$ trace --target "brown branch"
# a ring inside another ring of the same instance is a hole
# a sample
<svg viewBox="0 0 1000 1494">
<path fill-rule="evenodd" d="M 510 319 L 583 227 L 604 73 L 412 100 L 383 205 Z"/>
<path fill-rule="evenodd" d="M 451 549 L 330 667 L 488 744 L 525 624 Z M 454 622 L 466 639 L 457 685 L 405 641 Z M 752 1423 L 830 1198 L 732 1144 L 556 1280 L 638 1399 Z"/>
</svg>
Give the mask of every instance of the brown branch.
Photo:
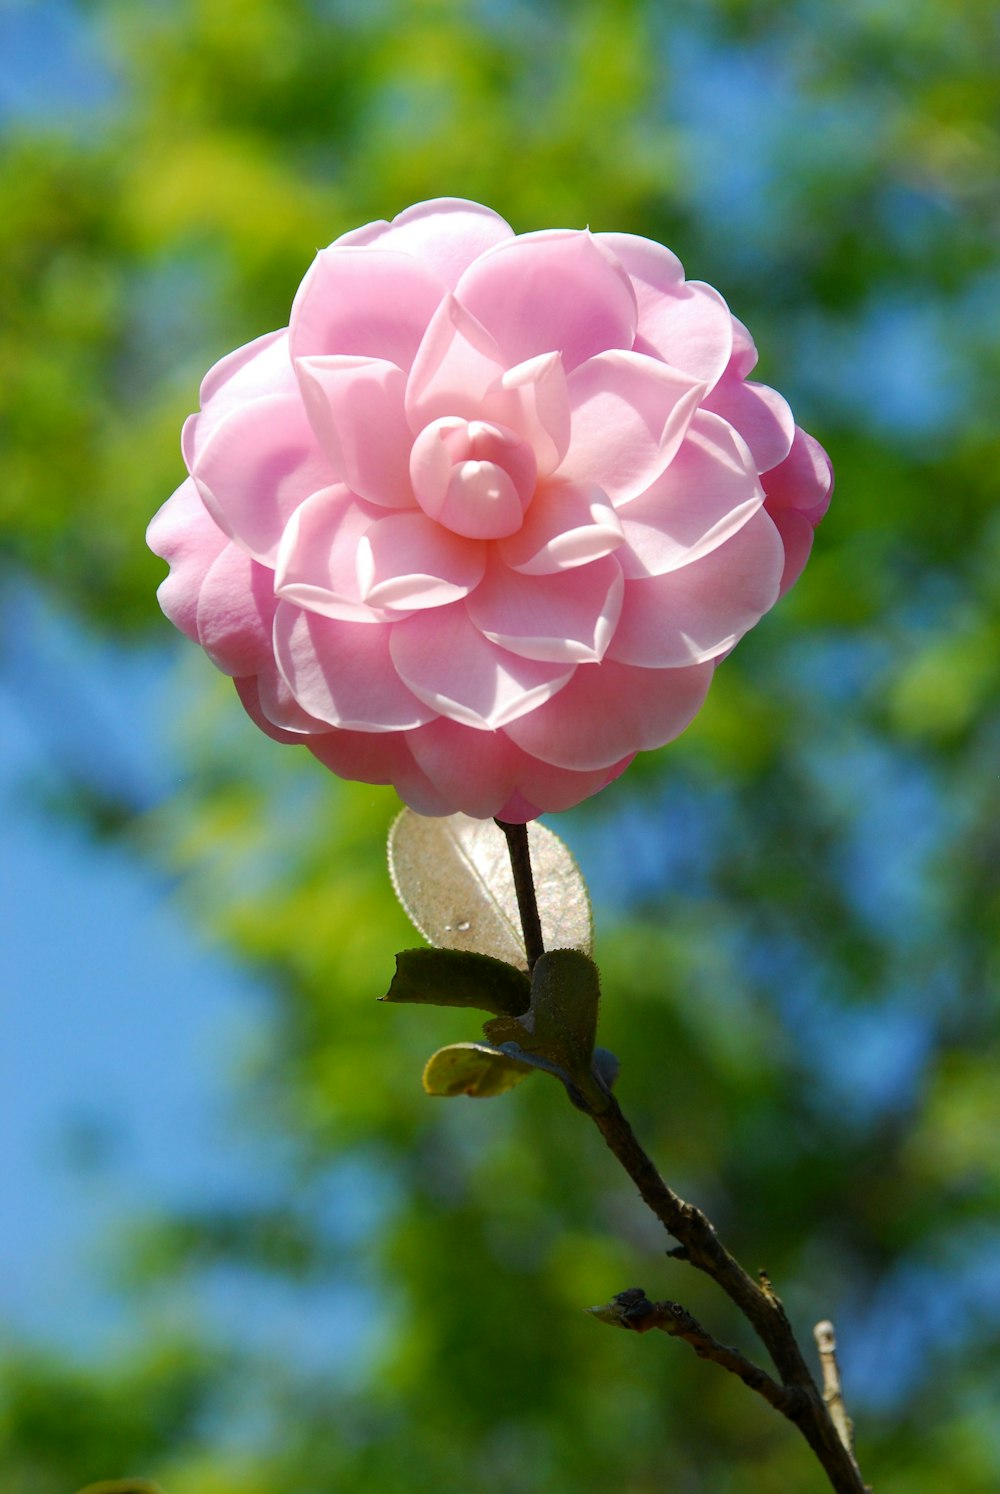
<svg viewBox="0 0 1000 1494">
<path fill-rule="evenodd" d="M 866 1494 L 866 1488 L 851 1451 L 844 1444 L 799 1347 L 782 1304 L 764 1273 L 755 1282 L 719 1239 L 714 1227 L 701 1211 L 683 1200 L 669 1188 L 640 1144 L 615 1099 L 603 1113 L 589 1112 L 608 1146 L 635 1183 L 645 1203 L 684 1250 L 682 1258 L 714 1279 L 751 1323 L 772 1358 L 785 1390 L 797 1393 L 787 1409 L 779 1406 L 805 1437 L 838 1494 Z"/>
<path fill-rule="evenodd" d="M 739 1351 L 718 1341 L 680 1304 L 666 1301 L 652 1303 L 641 1288 L 632 1288 L 618 1294 L 606 1306 L 587 1309 L 603 1322 L 641 1333 L 656 1329 L 687 1341 L 699 1357 L 714 1362 L 739 1378 L 751 1389 L 758 1393 L 775 1409 L 793 1420 L 804 1410 L 802 1391 L 784 1387 Z"/>
<path fill-rule="evenodd" d="M 826 1473 L 836 1494 L 868 1494 L 848 1439 L 846 1443 L 833 1419 L 832 1406 L 821 1394 L 798 1345 L 783 1306 L 763 1271 L 756 1282 L 721 1242 L 709 1218 L 669 1189 L 639 1142 L 616 1101 L 595 1074 L 595 1080 L 606 1093 L 608 1102 L 599 1110 L 591 1107 L 583 1095 L 569 1088 L 574 1103 L 592 1117 L 610 1149 L 636 1185 L 643 1200 L 679 1245 L 669 1253 L 711 1276 L 751 1323 L 779 1373 L 781 1385 L 737 1351 L 717 1342 L 682 1308 L 672 1303 L 646 1304 L 660 1320 L 649 1324 L 686 1339 L 700 1355 L 721 1364 L 764 1397 L 799 1428 Z M 496 821 L 507 838 L 529 967 L 544 953 L 526 826 Z"/>
</svg>

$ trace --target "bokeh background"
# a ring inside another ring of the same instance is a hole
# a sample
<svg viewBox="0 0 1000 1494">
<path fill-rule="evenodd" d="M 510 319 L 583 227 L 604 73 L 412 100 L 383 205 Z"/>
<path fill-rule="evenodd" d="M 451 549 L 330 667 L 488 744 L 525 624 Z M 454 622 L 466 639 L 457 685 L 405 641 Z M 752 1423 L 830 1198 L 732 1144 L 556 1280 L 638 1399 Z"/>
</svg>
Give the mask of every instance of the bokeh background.
<svg viewBox="0 0 1000 1494">
<path fill-rule="evenodd" d="M 990 0 L 680 0 L 668 6 L 613 0 L 41 0 L 0 4 L 0 403 L 4 424 L 0 787 L 4 795 L 3 1225 L 0 1234 L 0 1487 L 12 1494 L 65 1494 L 94 1479 L 144 1475 L 172 1494 L 650 1491 L 782 1494 L 823 1489 L 802 1439 L 739 1384 L 670 1339 L 612 1333 L 580 1311 L 631 1284 L 682 1301 L 722 1337 L 752 1347 L 711 1286 L 674 1261 L 586 1122 L 542 1079 L 492 1102 L 426 1100 L 418 1076 L 430 1050 L 478 1031 L 474 1015 L 379 1007 L 397 949 L 417 942 L 388 890 L 383 837 L 397 807 L 391 791 L 335 783 L 310 758 L 258 736 L 224 680 L 160 618 L 153 595 L 163 567 L 143 550 L 144 524 L 182 476 L 177 434 L 205 369 L 226 350 L 278 325 L 317 246 L 429 195 L 470 195 L 499 209 L 517 229 L 589 225 L 653 235 L 724 293 L 759 341 L 761 370 L 833 453 L 839 488 L 804 580 L 722 667 L 707 708 L 686 736 L 557 824 L 592 883 L 605 988 L 602 1040 L 622 1056 L 621 1099 L 671 1182 L 708 1209 L 748 1267 L 766 1266 L 801 1330 L 834 1317 L 864 1471 L 880 1494 L 1000 1488 L 1000 616 L 998 11 Z"/>
</svg>

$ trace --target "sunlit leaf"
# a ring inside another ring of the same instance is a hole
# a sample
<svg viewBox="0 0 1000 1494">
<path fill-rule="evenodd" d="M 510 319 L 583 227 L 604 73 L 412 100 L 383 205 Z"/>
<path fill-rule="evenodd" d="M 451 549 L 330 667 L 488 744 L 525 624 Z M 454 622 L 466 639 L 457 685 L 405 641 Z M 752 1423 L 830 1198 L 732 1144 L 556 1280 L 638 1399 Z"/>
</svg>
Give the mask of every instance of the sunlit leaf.
<svg viewBox="0 0 1000 1494">
<path fill-rule="evenodd" d="M 505 834 L 492 822 L 473 819 L 459 814 L 443 818 L 425 818 L 406 808 L 395 821 L 389 835 L 389 865 L 395 891 L 408 915 L 430 944 L 440 947 L 475 951 L 527 970 L 527 962 Z M 534 821 L 527 830 L 545 949 L 574 948 L 590 951 L 592 934 L 591 910 L 586 885 L 572 856 L 560 838 Z"/>
<path fill-rule="evenodd" d="M 465 1094 L 474 1097 L 490 1097 L 501 1094 L 522 1082 L 532 1071 L 535 1066 L 476 1043 L 457 1043 L 438 1050 L 428 1061 L 423 1074 L 423 1086 L 429 1095 L 448 1097 Z"/>
</svg>

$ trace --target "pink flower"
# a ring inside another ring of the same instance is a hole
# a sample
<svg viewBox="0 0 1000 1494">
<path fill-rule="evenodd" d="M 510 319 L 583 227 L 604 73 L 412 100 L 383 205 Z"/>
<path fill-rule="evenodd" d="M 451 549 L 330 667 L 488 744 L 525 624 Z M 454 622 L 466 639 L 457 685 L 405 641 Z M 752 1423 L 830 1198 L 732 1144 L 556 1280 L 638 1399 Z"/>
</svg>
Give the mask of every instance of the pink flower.
<svg viewBox="0 0 1000 1494">
<path fill-rule="evenodd" d="M 304 744 L 337 775 L 391 785 L 418 812 L 523 820 L 576 804 L 614 779 L 637 753 L 674 739 L 699 711 L 717 663 L 801 573 L 831 489 L 830 462 L 775 391 L 746 379 L 757 358 L 750 336 L 709 285 L 685 281 L 679 260 L 661 245 L 630 235 L 557 230 L 518 236 L 490 209 L 444 198 L 349 233 L 318 254 L 297 293 L 288 326 L 230 354 L 209 371 L 182 440 L 189 477 L 152 520 L 148 542 L 172 567 L 158 594 L 166 615 L 234 679 L 247 712 L 273 738 Z"/>
</svg>

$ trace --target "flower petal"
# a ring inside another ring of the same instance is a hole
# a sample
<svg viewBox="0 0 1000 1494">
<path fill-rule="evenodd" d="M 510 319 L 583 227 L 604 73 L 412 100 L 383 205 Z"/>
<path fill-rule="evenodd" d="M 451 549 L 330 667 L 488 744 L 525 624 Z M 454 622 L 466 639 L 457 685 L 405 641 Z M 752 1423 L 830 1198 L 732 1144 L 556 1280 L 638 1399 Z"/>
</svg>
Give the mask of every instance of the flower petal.
<svg viewBox="0 0 1000 1494">
<path fill-rule="evenodd" d="M 459 299 L 495 337 L 507 364 L 519 363 L 545 352 L 560 351 L 567 370 L 609 348 L 631 348 L 634 339 L 637 313 L 632 285 L 620 264 L 587 231 L 558 230 L 520 236 L 499 245 L 477 259 L 462 276 L 455 290 Z"/>
<path fill-rule="evenodd" d="M 260 700 L 259 681 L 256 675 L 233 679 L 240 700 L 246 712 L 257 727 L 272 739 L 284 744 L 299 745 L 305 741 L 302 733 L 286 730 L 277 726 L 264 714 Z M 272 664 L 272 673 L 277 673 Z"/>
<path fill-rule="evenodd" d="M 637 351 L 651 353 L 703 382 L 708 390 L 713 388 L 723 375 L 729 363 L 732 350 L 732 317 L 724 298 L 708 284 L 689 280 L 672 295 L 662 297 L 656 309 L 641 322 L 635 346 Z"/>
<path fill-rule="evenodd" d="M 292 307 L 289 331 L 292 360 L 311 355 L 355 355 L 386 360 L 408 370 L 426 328 L 447 288 L 438 276 L 409 255 L 377 248 L 333 247 L 319 252 L 300 286 Z"/>
<path fill-rule="evenodd" d="M 362 597 L 370 607 L 412 610 L 442 606 L 466 596 L 481 581 L 486 565 L 486 543 L 456 535 L 419 512 L 387 516 L 372 523 L 360 541 L 357 552 L 357 574 Z"/>
<path fill-rule="evenodd" d="M 437 198 L 414 205 L 397 215 L 391 222 L 377 221 L 341 236 L 332 247 L 376 245 L 380 248 L 412 255 L 434 271 L 447 286 L 454 288 L 464 270 L 483 253 L 497 244 L 513 237 L 513 231 L 504 219 L 490 209 L 472 201 L 456 198 Z"/>
<path fill-rule="evenodd" d="M 796 427 L 792 447 L 786 459 L 767 473 L 763 481 L 768 512 L 775 518 L 779 510 L 795 509 L 807 515 L 814 526 L 819 523 L 829 507 L 833 484 L 833 472 L 829 458 L 820 443 L 800 427 Z"/>
<path fill-rule="evenodd" d="M 256 679 L 256 707 L 275 732 L 290 733 L 295 741 L 302 741 L 306 736 L 329 731 L 329 723 L 312 715 L 301 706 L 281 673 L 273 656 L 258 673 Z M 245 708 L 250 712 L 250 707 L 244 698 Z"/>
<path fill-rule="evenodd" d="M 776 601 L 785 554 L 775 526 L 760 508 L 736 534 L 710 553 L 684 567 L 651 578 L 628 581 L 619 625 L 607 654 L 611 660 L 647 668 L 678 668 L 716 658 L 742 637 Z"/>
<path fill-rule="evenodd" d="M 158 588 L 157 599 L 165 615 L 181 632 L 194 641 L 198 641 L 197 612 L 199 594 L 209 569 L 230 541 L 207 511 L 193 481 L 189 477 L 161 507 L 147 528 L 146 538 L 149 549 L 169 563 L 170 572 Z"/>
<path fill-rule="evenodd" d="M 238 405 L 216 427 L 197 459 L 192 474 L 207 509 L 222 530 L 246 549 L 259 562 L 272 565 L 288 518 L 308 495 L 332 482 L 331 466 L 317 442 L 298 395 L 279 394 L 257 398 Z"/>
<path fill-rule="evenodd" d="M 237 349 L 220 360 L 208 371 L 200 387 L 200 412 L 189 418 L 182 431 L 182 452 L 190 470 L 209 436 L 221 419 L 241 402 L 267 394 L 293 393 L 296 386 L 288 348 L 287 328 L 266 334 Z"/>
<path fill-rule="evenodd" d="M 560 480 L 599 484 L 613 503 L 624 502 L 644 491 L 663 470 L 679 446 L 703 392 L 703 385 L 668 365 L 634 352 L 611 351 L 598 355 L 574 371 L 569 378 L 572 424 L 570 448 L 557 473 Z"/>
<path fill-rule="evenodd" d="M 235 677 L 256 674 L 271 657 L 271 639 L 275 602 L 273 572 L 254 561 L 239 547 L 230 542 L 217 558 L 206 575 L 198 600 L 197 621 L 199 641 L 214 664 L 225 673 Z"/>
<path fill-rule="evenodd" d="M 274 625 L 274 646 L 279 669 L 299 704 L 310 714 L 336 727 L 373 732 L 408 729 L 430 720 L 433 714 L 403 685 L 389 655 L 390 628 L 369 626 L 318 616 L 283 601 L 278 604 Z"/>
<path fill-rule="evenodd" d="M 796 582 L 804 569 L 812 550 L 815 534 L 815 527 L 809 517 L 794 508 L 776 510 L 772 517 L 784 547 L 785 559 L 779 587 L 779 597 L 783 596 Z"/>
<path fill-rule="evenodd" d="M 611 555 L 584 566 L 543 576 L 525 575 L 509 569 L 497 556 L 491 561 L 484 580 L 469 599 L 466 607 L 474 624 L 490 641 L 527 659 L 571 663 L 599 661 L 608 647 L 621 611 L 624 583 L 620 567 Z"/>
<path fill-rule="evenodd" d="M 504 731 L 478 731 L 441 717 L 407 736 L 413 757 L 444 799 L 466 815 L 484 819 L 499 816 L 517 797 L 524 820 L 570 808 L 604 787 L 610 776 L 606 768 L 580 774 L 543 763 L 516 746 Z"/>
<path fill-rule="evenodd" d="M 609 768 L 636 751 L 653 749 L 673 739 L 683 731 L 701 708 L 715 669 L 711 663 L 680 669 L 640 669 L 606 660 L 597 665 L 582 665 L 557 697 L 504 728 L 509 736 L 529 754 L 555 766 L 581 771 Z"/>
<path fill-rule="evenodd" d="M 442 417 L 460 416 L 470 421 L 482 415 L 484 392 L 499 379 L 504 366 L 494 341 L 478 321 L 450 293 L 442 300 L 430 322 L 418 349 L 406 385 L 406 411 L 412 432 L 418 432 L 430 422 Z"/>
<path fill-rule="evenodd" d="M 748 445 L 759 472 L 767 472 L 787 456 L 791 448 L 795 427 L 790 408 L 782 396 L 768 386 L 739 379 L 728 373 L 704 401 L 704 406 L 728 420 Z"/>
<path fill-rule="evenodd" d="M 310 737 L 306 745 L 317 759 L 339 777 L 370 784 L 393 784 L 402 799 L 420 814 L 438 816 L 453 813 L 457 807 L 441 795 L 414 760 L 410 747 L 413 732 L 368 733 L 334 730 Z"/>
<path fill-rule="evenodd" d="M 470 620 L 464 603 L 417 614 L 392 628 L 390 653 L 403 682 L 435 712 L 478 729 L 495 729 L 529 711 L 561 689 L 573 673 L 573 665 L 538 662 L 508 652 L 486 639 Z"/>
<path fill-rule="evenodd" d="M 301 358 L 295 363 L 303 399 L 310 422 L 338 477 L 358 496 L 389 508 L 406 508 L 415 506 L 409 479 L 409 455 L 413 437 L 404 412 L 405 374 L 392 363 L 379 359 L 334 356 Z"/>
<path fill-rule="evenodd" d="M 631 278 L 637 299 L 639 315 L 635 350 L 656 356 L 713 387 L 728 366 L 733 348 L 733 319 L 723 298 L 711 287 L 700 281 L 685 281 L 681 263 L 670 250 L 646 238 L 624 234 L 601 234 L 598 238 L 618 257 Z"/>
<path fill-rule="evenodd" d="M 313 493 L 291 516 L 278 551 L 275 573 L 275 593 L 285 601 L 328 618 L 363 623 L 381 622 L 385 614 L 364 601 L 357 578 L 357 551 L 363 536 L 386 511 L 361 501 L 340 484 Z"/>
<path fill-rule="evenodd" d="M 587 564 L 617 550 L 623 543 L 623 528 L 616 511 L 609 505 L 602 489 L 593 484 L 553 482 L 539 487 L 518 532 L 498 542 L 497 552 L 507 566 L 526 575 L 543 575 Z"/>
<path fill-rule="evenodd" d="M 683 264 L 674 253 L 663 245 L 644 237 L 625 233 L 599 233 L 594 237 L 614 255 L 623 266 L 632 281 L 637 300 L 640 332 L 644 318 L 653 312 L 662 296 L 670 293 L 685 283 Z"/>
<path fill-rule="evenodd" d="M 626 543 L 617 557 L 628 579 L 663 574 L 688 564 L 721 545 L 761 507 L 764 494 L 747 446 L 730 425 L 719 417 L 699 409 L 693 417 L 685 439 L 665 472 L 642 494 L 621 507 L 618 513 Z"/>
<path fill-rule="evenodd" d="M 482 407 L 484 417 L 508 426 L 529 442 L 535 452 L 538 475 L 544 477 L 555 471 L 569 448 L 571 421 L 568 385 L 562 356 L 557 352 L 543 354 L 516 365 L 504 373 L 497 384 L 486 393 Z"/>
</svg>

